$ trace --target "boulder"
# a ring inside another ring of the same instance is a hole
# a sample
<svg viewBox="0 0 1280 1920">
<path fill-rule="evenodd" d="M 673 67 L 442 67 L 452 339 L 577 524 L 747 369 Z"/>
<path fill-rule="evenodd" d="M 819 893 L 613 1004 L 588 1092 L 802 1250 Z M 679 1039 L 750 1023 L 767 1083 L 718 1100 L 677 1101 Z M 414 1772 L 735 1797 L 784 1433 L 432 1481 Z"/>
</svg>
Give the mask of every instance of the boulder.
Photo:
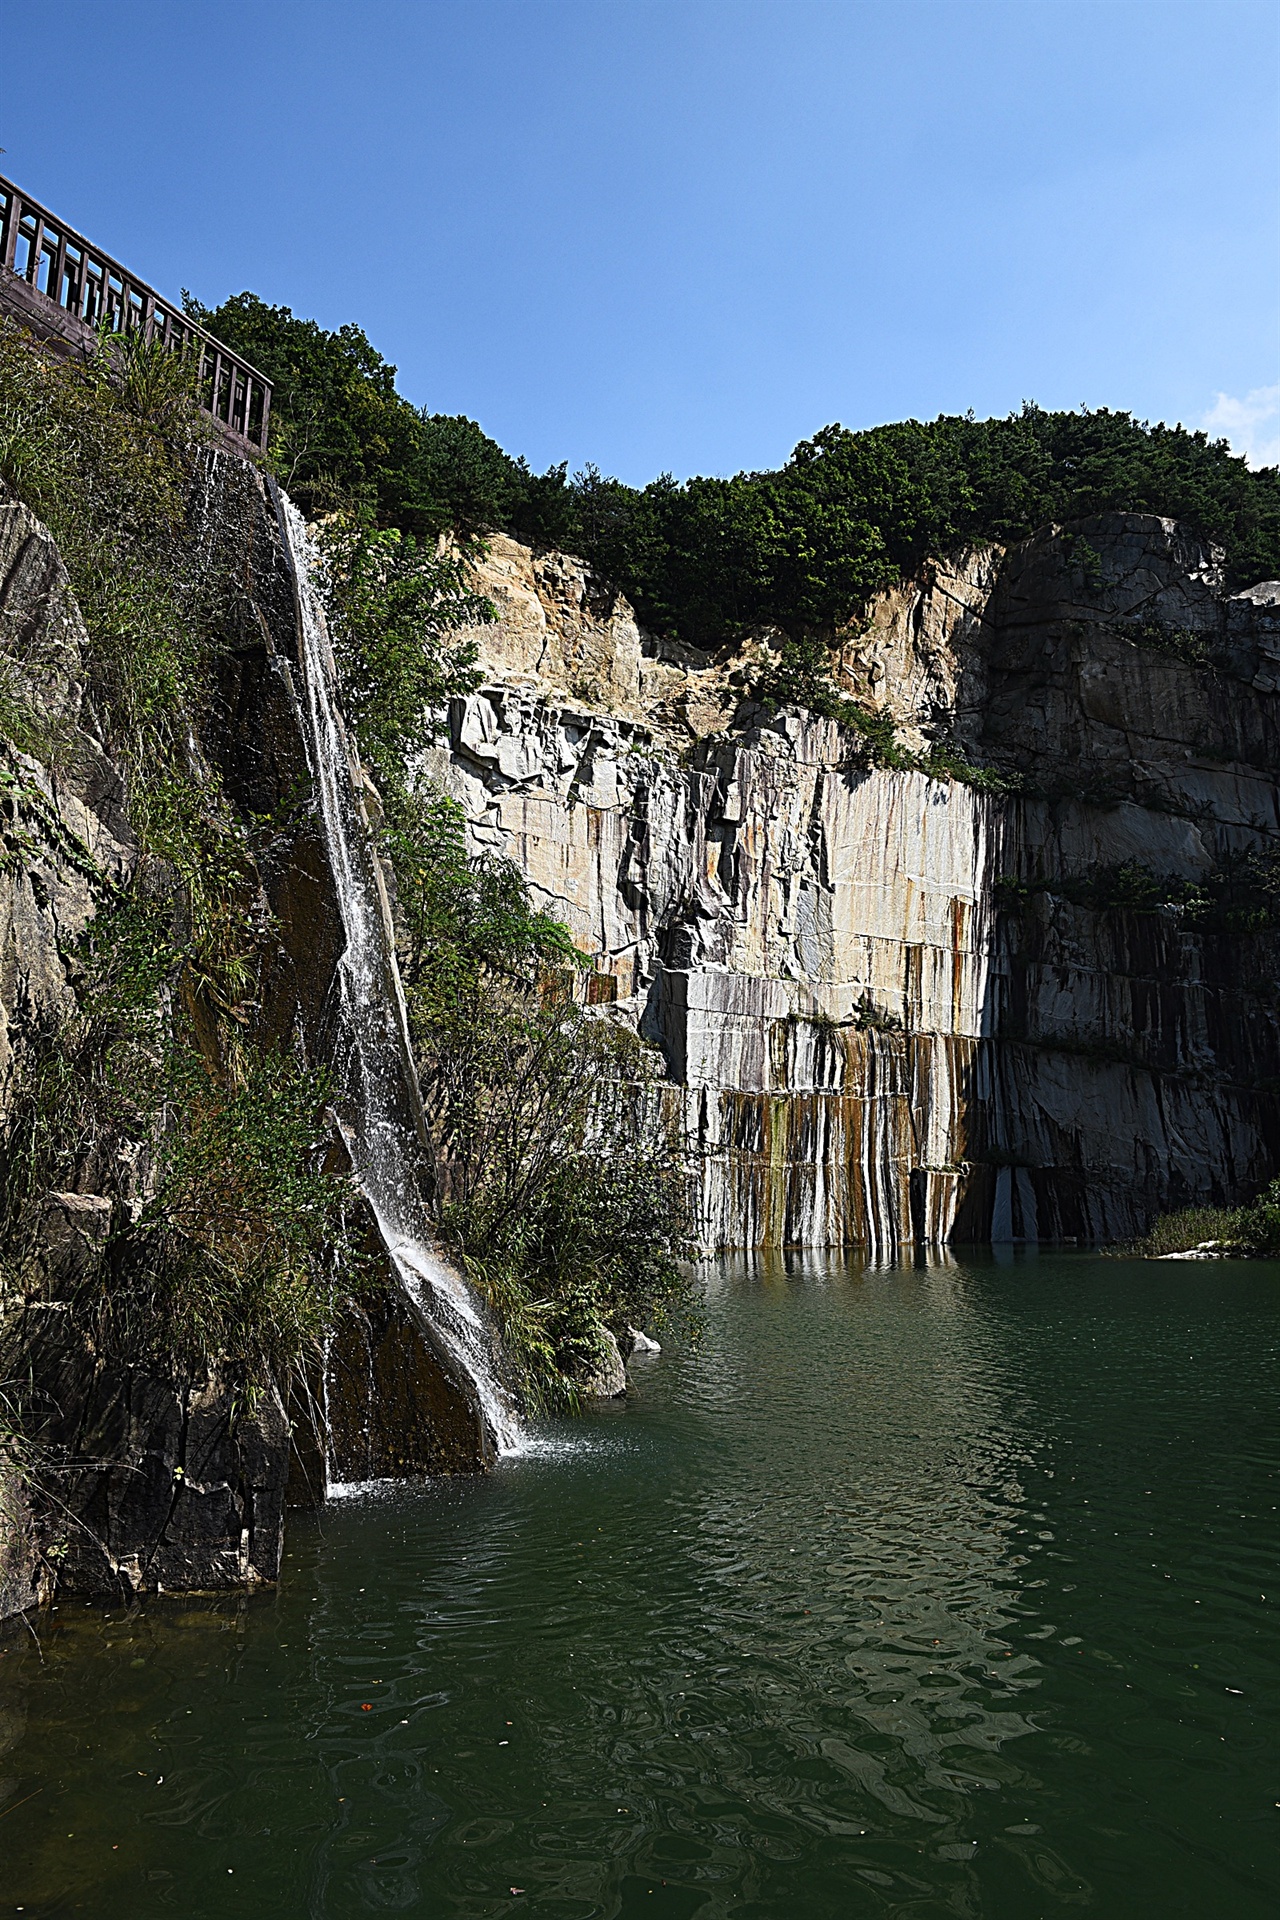
<svg viewBox="0 0 1280 1920">
<path fill-rule="evenodd" d="M 604 1400 L 625 1397 L 627 1390 L 626 1372 L 618 1342 L 611 1330 L 602 1329 L 598 1337 L 598 1353 L 597 1364 L 582 1385 L 581 1390 L 585 1397 Z"/>
</svg>

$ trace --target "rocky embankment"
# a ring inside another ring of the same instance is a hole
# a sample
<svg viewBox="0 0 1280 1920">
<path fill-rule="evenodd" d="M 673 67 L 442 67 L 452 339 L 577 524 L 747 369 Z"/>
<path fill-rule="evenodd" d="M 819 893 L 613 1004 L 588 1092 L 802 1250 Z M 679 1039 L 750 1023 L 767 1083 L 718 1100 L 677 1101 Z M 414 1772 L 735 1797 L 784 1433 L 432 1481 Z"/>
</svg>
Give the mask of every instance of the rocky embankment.
<svg viewBox="0 0 1280 1920">
<path fill-rule="evenodd" d="M 700 1239 L 709 1247 L 862 1243 L 877 1254 L 918 1241 L 1113 1237 L 1138 1232 L 1163 1208 L 1246 1198 L 1280 1161 L 1280 953 L 1275 932 L 1249 929 L 1251 888 L 1280 839 L 1280 584 L 1223 597 L 1214 556 L 1155 516 L 1111 515 L 926 569 L 920 579 L 883 598 L 842 648 L 839 678 L 849 696 L 893 718 L 907 758 L 942 743 L 957 762 L 1000 771 L 998 783 L 870 764 L 856 736 L 798 710 L 766 713 L 743 696 L 764 643 L 716 660 L 652 641 L 576 561 L 494 538 L 485 571 L 499 623 L 480 632 L 485 684 L 451 711 L 449 751 L 424 750 L 422 767 L 446 782 L 465 808 L 474 846 L 509 855 L 594 960 L 589 995 L 625 1016 L 666 1058 L 652 1122 L 677 1134 L 696 1177 Z"/>
</svg>

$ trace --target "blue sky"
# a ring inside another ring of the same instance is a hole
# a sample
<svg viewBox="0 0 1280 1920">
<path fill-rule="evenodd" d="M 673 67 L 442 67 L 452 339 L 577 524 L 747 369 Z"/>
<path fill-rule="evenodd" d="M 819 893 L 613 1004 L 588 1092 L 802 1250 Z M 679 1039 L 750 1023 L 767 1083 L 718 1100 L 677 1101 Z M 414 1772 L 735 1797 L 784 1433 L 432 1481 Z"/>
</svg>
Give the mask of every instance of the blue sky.
<svg viewBox="0 0 1280 1920">
<path fill-rule="evenodd" d="M 1280 458 L 1280 13 L 1271 0 L 409 0 L 97 0 L 8 9 L 0 127 L 1 169 L 170 295 L 187 285 L 209 304 L 244 287 L 331 326 L 355 319 L 399 370 L 400 390 L 433 410 L 466 413 L 535 466 L 592 461 L 627 480 L 779 464 L 797 440 L 837 418 L 852 427 L 942 411 L 1006 412 L 1029 396 L 1048 406 L 1107 405 L 1223 431 L 1258 457 Z"/>
</svg>

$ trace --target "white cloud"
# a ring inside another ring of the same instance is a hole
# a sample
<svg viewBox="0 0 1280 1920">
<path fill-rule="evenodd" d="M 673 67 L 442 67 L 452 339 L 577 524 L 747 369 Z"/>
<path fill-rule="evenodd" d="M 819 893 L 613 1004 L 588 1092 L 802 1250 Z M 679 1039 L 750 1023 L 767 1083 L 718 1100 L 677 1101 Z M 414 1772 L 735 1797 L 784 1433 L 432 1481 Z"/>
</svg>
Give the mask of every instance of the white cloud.
<svg viewBox="0 0 1280 1920">
<path fill-rule="evenodd" d="M 1201 425 L 1214 437 L 1227 437 L 1235 453 L 1244 453 L 1253 469 L 1280 464 L 1280 384 L 1250 390 L 1242 399 L 1218 392 L 1214 406 L 1202 417 Z"/>
</svg>

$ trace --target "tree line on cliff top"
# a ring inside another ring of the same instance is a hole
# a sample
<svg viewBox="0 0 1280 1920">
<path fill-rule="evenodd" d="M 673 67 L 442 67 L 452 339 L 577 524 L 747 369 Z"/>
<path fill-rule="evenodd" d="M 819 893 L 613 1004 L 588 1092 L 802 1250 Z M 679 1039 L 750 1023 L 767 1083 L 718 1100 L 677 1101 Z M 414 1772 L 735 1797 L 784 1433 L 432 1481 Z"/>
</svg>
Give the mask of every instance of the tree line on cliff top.
<svg viewBox="0 0 1280 1920">
<path fill-rule="evenodd" d="M 506 532 L 531 544 L 577 552 L 630 598 L 646 626 L 708 649 L 767 625 L 796 638 L 830 632 L 850 620 L 867 597 L 934 556 L 978 540 L 1020 540 L 1041 526 L 1110 509 L 1171 515 L 1224 549 L 1230 590 L 1280 575 L 1280 469 L 1252 472 L 1224 441 L 1107 409 L 1051 412 L 1029 403 L 1005 419 L 946 416 L 853 432 L 833 424 L 800 443 L 780 469 L 677 481 L 665 474 L 639 489 L 588 468 L 570 477 L 565 463 L 536 474 L 467 419 L 415 408 L 395 390 L 395 371 L 354 324 L 330 331 L 245 292 L 210 310 L 188 300 L 197 318 L 274 381 L 272 455 L 285 486 L 312 512 L 338 502 L 358 505 L 379 524 L 416 534 Z"/>
</svg>

